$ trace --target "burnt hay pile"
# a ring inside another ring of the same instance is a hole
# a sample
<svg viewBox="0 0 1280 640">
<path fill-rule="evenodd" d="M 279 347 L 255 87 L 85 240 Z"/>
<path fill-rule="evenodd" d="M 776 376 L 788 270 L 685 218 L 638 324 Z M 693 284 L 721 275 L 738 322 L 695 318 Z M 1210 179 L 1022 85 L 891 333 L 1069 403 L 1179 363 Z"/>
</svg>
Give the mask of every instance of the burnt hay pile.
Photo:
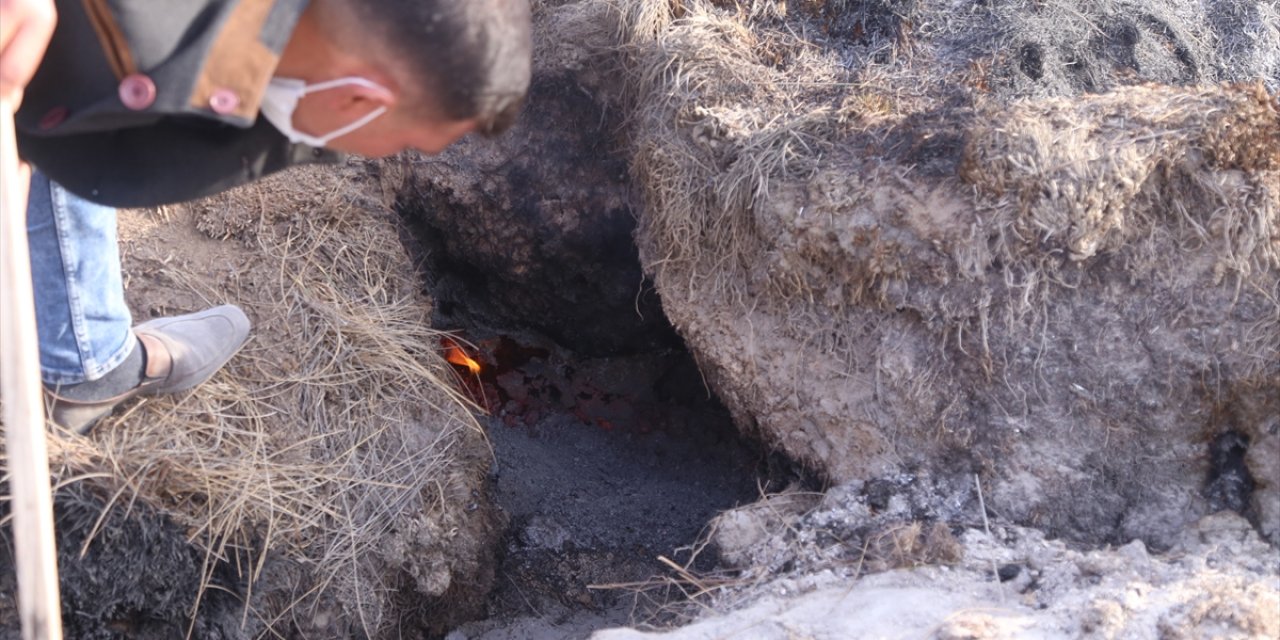
<svg viewBox="0 0 1280 640">
<path fill-rule="evenodd" d="M 1101 582 L 1123 600 L 1129 567 L 1141 565 L 1156 589 L 1185 582 L 1146 556 L 1146 545 L 1188 562 L 1221 561 L 1250 573 L 1196 582 L 1186 593 L 1219 597 L 1221 578 L 1264 608 L 1274 601 L 1275 556 L 1255 536 L 1280 541 L 1280 11 L 1267 2 L 1164 0 L 545 0 L 537 2 L 539 80 L 595 101 L 609 135 L 590 130 L 592 152 L 624 154 L 638 199 L 637 245 L 669 316 L 741 427 L 817 470 L 836 487 L 784 509 L 777 498 L 723 517 L 712 528 L 733 581 L 848 562 L 852 572 L 951 562 L 985 591 L 955 607 L 982 607 L 1003 596 L 991 575 L 1022 562 L 1018 579 L 1041 585 L 1031 598 Z M 156 637 L 344 637 L 360 629 L 390 635 L 395 627 L 440 632 L 488 587 L 495 516 L 479 488 L 489 455 L 460 404 L 437 384 L 444 371 L 416 281 L 374 188 L 350 164 L 334 174 L 307 172 L 190 207 L 134 214 L 144 227 L 166 216 L 205 233 L 172 247 L 131 251 L 131 299 L 139 316 L 195 309 L 225 299 L 247 304 L 257 336 L 229 371 L 187 398 L 142 402 L 86 439 L 64 436 L 55 447 L 69 604 L 89 631 Z M 1118 604 L 1089 601 L 1069 614 L 1105 631 Z M 1124 550 L 1076 552 L 1071 544 L 1125 544 Z M 888 577 L 897 580 L 942 580 L 940 570 Z M 223 239 L 212 260 L 199 260 L 209 236 Z M 558 154 L 536 154 L 553 176 Z M 1278 628 L 1271 607 L 1258 629 Z M 627 140 L 626 150 L 603 149 L 616 136 Z"/>
<path fill-rule="evenodd" d="M 644 197 L 637 242 L 669 316 L 740 423 L 837 482 L 865 483 L 901 477 L 926 478 L 934 493 L 914 517 L 952 520 L 978 511 L 972 476 L 982 476 L 991 513 L 1077 541 L 1123 543 L 1138 537 L 1165 549 L 1186 523 L 1221 508 L 1236 508 L 1275 542 L 1280 534 L 1280 487 L 1274 462 L 1280 443 L 1280 129 L 1276 10 L 1261 3 L 1214 3 L 1213 15 L 1173 2 L 998 2 L 622 3 L 616 16 L 632 122 L 633 175 Z"/>
<path fill-rule="evenodd" d="M 490 553 L 497 515 L 476 493 L 489 467 L 489 451 L 463 400 L 455 396 L 414 268 L 398 240 L 395 216 L 382 205 L 356 167 L 349 167 L 292 172 L 263 184 L 190 205 L 121 214 L 129 300 L 137 317 L 190 311 L 225 300 L 242 305 L 256 325 L 250 342 L 222 373 L 189 395 L 142 401 L 99 425 L 88 438 L 62 433 L 49 440 L 55 476 L 64 618 L 69 638 L 382 637 L 442 630 L 479 610 L 492 577 Z M 17 625 L 16 615 L 7 615 L 0 597 L 0 620 Z M 9 564 L 10 545 L 0 545 L 0 564 Z M 0 586 L 12 595 L 11 577 L 5 575 Z"/>
</svg>

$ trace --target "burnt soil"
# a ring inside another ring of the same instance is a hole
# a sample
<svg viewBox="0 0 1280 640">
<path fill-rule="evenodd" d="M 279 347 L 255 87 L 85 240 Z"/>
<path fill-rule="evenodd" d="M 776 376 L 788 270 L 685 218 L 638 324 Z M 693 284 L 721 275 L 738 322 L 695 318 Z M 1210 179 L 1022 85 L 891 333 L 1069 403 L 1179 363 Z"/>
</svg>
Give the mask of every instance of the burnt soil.
<svg viewBox="0 0 1280 640">
<path fill-rule="evenodd" d="M 464 349 L 485 367 L 477 378 L 459 367 L 462 382 L 489 410 L 482 418 L 494 450 L 493 494 L 509 518 L 488 618 L 454 630 L 448 640 L 558 639 L 585 638 L 596 629 L 627 624 L 662 624 L 661 606 L 679 594 L 665 586 L 664 577 L 673 575 L 660 556 L 684 566 L 691 561 L 702 529 L 715 513 L 756 499 L 768 486 L 767 475 L 786 482 L 786 473 L 768 470 L 785 468 L 740 439 L 725 409 L 707 390 L 690 355 L 678 350 L 602 358 L 585 358 L 551 347 L 500 336 Z M 698 555 L 697 562 L 711 561 L 711 553 Z"/>
</svg>

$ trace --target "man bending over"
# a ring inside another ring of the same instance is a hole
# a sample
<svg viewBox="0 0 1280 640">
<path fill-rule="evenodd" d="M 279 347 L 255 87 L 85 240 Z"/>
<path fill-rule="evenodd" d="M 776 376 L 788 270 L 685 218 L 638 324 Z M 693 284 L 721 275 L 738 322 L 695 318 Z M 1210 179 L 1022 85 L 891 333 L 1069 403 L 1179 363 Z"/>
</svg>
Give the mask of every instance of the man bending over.
<svg viewBox="0 0 1280 640">
<path fill-rule="evenodd" d="M 123 296 L 114 207 L 152 206 L 208 196 L 297 164 L 333 161 L 343 152 L 382 157 L 412 148 L 433 155 L 472 131 L 492 136 L 511 125 L 527 90 L 532 65 L 528 0 L 193 0 L 173 3 L 137 0 L 56 0 L 57 26 L 48 37 L 49 0 L 0 0 L 0 91 L 23 102 L 16 119 L 20 155 L 35 167 L 27 209 L 42 373 L 55 423 L 84 432 L 122 401 L 138 394 L 172 393 L 199 385 L 225 364 L 246 341 L 250 325 L 242 310 L 229 305 L 134 326 Z"/>
</svg>

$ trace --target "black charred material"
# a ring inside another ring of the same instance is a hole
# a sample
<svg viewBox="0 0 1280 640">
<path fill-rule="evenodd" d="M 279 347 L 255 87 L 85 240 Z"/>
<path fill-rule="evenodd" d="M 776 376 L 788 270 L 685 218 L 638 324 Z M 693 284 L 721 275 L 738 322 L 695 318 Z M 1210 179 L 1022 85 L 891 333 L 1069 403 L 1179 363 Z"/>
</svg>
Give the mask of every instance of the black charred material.
<svg viewBox="0 0 1280 640">
<path fill-rule="evenodd" d="M 535 77 L 527 107 L 516 126 L 496 141 L 477 140 L 458 146 L 435 159 L 412 162 L 394 204 L 416 233 L 430 294 L 436 301 L 436 326 L 485 328 L 497 333 L 537 331 L 566 348 L 587 356 L 623 355 L 679 345 L 641 266 L 632 236 L 635 228 L 626 160 L 616 151 L 626 146 L 616 138 L 620 125 L 569 75 Z"/>
<path fill-rule="evenodd" d="M 238 640 L 256 637 L 260 629 L 251 614 L 242 629 L 244 590 L 225 564 L 216 569 L 202 596 L 193 626 L 189 616 L 202 590 L 204 555 L 187 540 L 181 528 L 138 501 L 114 506 L 103 516 L 105 502 L 84 484 L 74 484 L 57 491 L 54 503 L 64 636 L 81 640 L 164 640 L 189 637 L 210 640 Z M 16 612 L 5 611 L 15 600 L 12 530 L 6 525 L 0 532 L 0 637 L 18 637 Z M 0 502 L 0 519 L 8 517 L 8 501 Z"/>
<path fill-rule="evenodd" d="M 1000 566 L 997 571 L 998 578 L 1002 582 L 1007 582 L 1016 578 L 1022 573 L 1022 566 L 1018 564 L 1006 564 Z"/>
<path fill-rule="evenodd" d="M 841 35 L 857 45 L 882 46 L 885 42 L 902 44 L 908 42 L 920 13 L 921 2 L 917 0 L 855 0 L 851 2 L 828 2 L 798 3 L 800 11 L 808 11 L 817 15 L 828 32 Z"/>
<path fill-rule="evenodd" d="M 1210 467 L 1203 494 L 1213 511 L 1228 509 L 1244 515 L 1250 508 L 1255 482 L 1246 464 L 1246 455 L 1249 442 L 1248 437 L 1235 431 L 1229 431 L 1218 435 L 1209 443 L 1209 457 Z"/>
</svg>

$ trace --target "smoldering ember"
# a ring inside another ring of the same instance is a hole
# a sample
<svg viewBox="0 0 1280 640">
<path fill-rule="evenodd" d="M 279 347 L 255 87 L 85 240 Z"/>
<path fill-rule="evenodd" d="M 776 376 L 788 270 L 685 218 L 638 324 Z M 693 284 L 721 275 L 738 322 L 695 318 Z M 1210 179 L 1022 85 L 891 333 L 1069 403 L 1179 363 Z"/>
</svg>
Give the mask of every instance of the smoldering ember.
<svg viewBox="0 0 1280 640">
<path fill-rule="evenodd" d="M 432 159 L 413 155 L 290 172 L 263 183 L 189 205 L 120 212 L 129 304 L 140 319 L 235 301 L 254 320 L 254 338 L 224 372 L 188 395 L 128 403 L 86 437 L 55 431 L 50 436 L 64 627 L 71 638 L 791 639 L 796 638 L 1280 638 L 1280 7 L 1255 0 L 535 0 L 535 83 L 519 124 L 502 138 L 469 140 Z M 14 571 L 0 571 L 0 637 L 19 637 Z M 14 564 L 5 500 L 0 564 Z"/>
</svg>

